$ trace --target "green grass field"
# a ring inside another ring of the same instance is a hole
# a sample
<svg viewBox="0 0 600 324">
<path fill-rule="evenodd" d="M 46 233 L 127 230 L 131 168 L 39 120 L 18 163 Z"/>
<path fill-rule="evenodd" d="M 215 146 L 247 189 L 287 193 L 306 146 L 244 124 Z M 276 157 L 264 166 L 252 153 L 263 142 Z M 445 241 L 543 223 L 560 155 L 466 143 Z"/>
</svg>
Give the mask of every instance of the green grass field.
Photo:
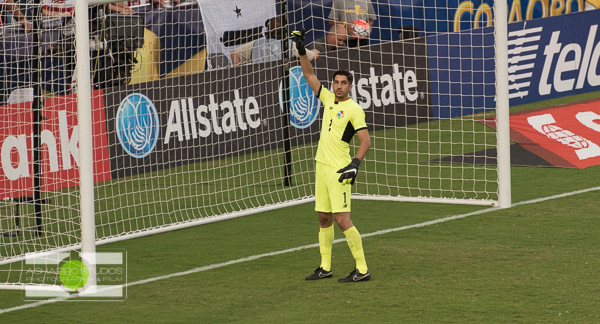
<svg viewBox="0 0 600 324">
<path fill-rule="evenodd" d="M 600 165 L 580 170 L 531 167 L 512 167 L 512 194 L 514 206 L 508 209 L 455 205 L 366 201 L 354 201 L 353 220 L 362 235 L 366 256 L 373 279 L 367 283 L 343 284 L 336 281 L 353 269 L 353 260 L 345 241 L 335 243 L 333 254 L 334 279 L 308 283 L 303 279 L 320 264 L 317 243 L 318 223 L 311 203 L 201 226 L 99 246 L 98 251 L 126 251 L 128 264 L 127 296 L 122 301 L 100 302 L 70 300 L 45 304 L 25 301 L 23 291 L 0 291 L 0 320 L 5 323 L 82 321 L 89 322 L 200 322 L 303 323 L 320 322 L 341 323 L 456 322 L 524 322 L 560 322 L 591 323 L 600 321 L 600 276 L 600 247 L 596 235 L 600 220 L 597 215 L 599 192 L 598 176 Z M 564 98 L 511 109 L 512 112 L 599 97 L 599 92 L 572 98 Z M 568 193 L 589 188 L 595 189 L 577 194 Z M 344 235 L 336 228 L 336 239 Z M 189 274 L 177 274 L 192 270 Z"/>
</svg>

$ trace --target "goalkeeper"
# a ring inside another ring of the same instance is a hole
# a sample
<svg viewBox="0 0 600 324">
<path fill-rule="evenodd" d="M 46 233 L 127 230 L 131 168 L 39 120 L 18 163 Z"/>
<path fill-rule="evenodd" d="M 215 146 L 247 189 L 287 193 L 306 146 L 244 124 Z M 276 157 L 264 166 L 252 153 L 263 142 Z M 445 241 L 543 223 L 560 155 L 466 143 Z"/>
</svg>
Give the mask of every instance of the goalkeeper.
<svg viewBox="0 0 600 324">
<path fill-rule="evenodd" d="M 351 186 L 355 181 L 360 163 L 370 148 L 370 140 L 365 119 L 365 114 L 361 106 L 348 97 L 352 86 L 352 75 L 348 71 L 340 70 L 333 74 L 333 93 L 321 85 L 314 72 L 313 68 L 306 55 L 306 50 L 304 44 L 304 31 L 292 33 L 296 38 L 296 47 L 299 54 L 302 70 L 307 83 L 322 102 L 324 107 L 322 124 L 316 157 L 315 209 L 318 213 L 320 231 L 318 236 L 321 258 L 321 265 L 305 280 L 316 280 L 332 277 L 331 264 L 332 245 L 334 240 L 334 220 L 346 236 L 348 245 L 356 262 L 355 269 L 346 277 L 339 279 L 340 282 L 353 282 L 370 280 L 371 276 L 368 270 L 363 250 L 361 236 L 350 219 L 351 203 L 350 205 Z M 359 137 L 360 145 L 354 158 L 350 157 L 349 143 L 356 132 Z"/>
</svg>

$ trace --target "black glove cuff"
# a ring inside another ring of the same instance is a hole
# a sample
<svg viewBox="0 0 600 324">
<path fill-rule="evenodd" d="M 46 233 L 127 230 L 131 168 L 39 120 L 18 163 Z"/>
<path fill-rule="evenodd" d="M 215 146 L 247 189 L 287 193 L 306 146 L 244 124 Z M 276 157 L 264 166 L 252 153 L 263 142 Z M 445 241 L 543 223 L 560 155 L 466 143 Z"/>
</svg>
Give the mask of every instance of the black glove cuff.
<svg viewBox="0 0 600 324">
<path fill-rule="evenodd" d="M 354 157 L 351 163 L 351 165 L 356 166 L 354 167 L 358 168 L 361 162 L 361 160 L 355 157 Z"/>
</svg>

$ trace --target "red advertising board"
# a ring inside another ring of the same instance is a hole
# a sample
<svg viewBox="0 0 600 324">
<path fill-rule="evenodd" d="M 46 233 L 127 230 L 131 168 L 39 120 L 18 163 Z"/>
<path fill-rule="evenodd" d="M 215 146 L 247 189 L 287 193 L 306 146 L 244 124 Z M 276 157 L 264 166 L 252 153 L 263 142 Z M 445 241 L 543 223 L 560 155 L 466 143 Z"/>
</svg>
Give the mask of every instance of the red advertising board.
<svg viewBox="0 0 600 324">
<path fill-rule="evenodd" d="M 521 113 L 511 114 L 510 119 L 511 139 L 518 143 L 527 150 L 541 157 L 555 166 L 575 168 L 583 168 L 600 164 L 600 98 L 588 101 L 580 102 L 566 105 L 526 111 Z M 492 123 L 488 120 L 486 124 L 495 127 Z"/>
<path fill-rule="evenodd" d="M 45 118 L 41 123 L 41 141 L 42 145 L 41 164 L 41 191 L 52 191 L 79 185 L 79 141 L 76 98 L 75 94 L 67 96 L 53 97 L 45 100 L 42 113 Z M 33 127 L 31 107 L 32 102 L 0 107 L 0 198 L 17 197 L 31 195 L 33 191 Z M 103 94 L 99 91 L 94 91 L 92 95 L 92 107 L 94 170 L 94 182 L 109 180 L 111 176 L 110 169 L 110 159 L 108 149 Z"/>
</svg>

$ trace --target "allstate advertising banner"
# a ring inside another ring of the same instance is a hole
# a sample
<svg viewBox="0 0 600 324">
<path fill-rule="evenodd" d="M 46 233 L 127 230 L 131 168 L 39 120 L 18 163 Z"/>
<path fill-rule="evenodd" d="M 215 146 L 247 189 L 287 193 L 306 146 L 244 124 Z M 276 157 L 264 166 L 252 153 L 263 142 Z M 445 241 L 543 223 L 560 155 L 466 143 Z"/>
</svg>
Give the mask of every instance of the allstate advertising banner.
<svg viewBox="0 0 600 324">
<path fill-rule="evenodd" d="M 282 69 L 277 69 L 274 64 L 259 64 L 240 67 L 209 71 L 203 73 L 139 84 L 106 93 L 108 140 L 110 144 L 111 168 L 114 177 L 122 177 L 201 161 L 222 159 L 232 155 L 274 149 L 283 136 L 277 96 L 278 83 L 282 75 Z"/>
<path fill-rule="evenodd" d="M 105 92 L 107 133 L 110 150 L 112 177 L 116 178 L 208 160 L 216 160 L 238 155 L 283 148 L 285 129 L 289 123 L 291 145 L 304 145 L 318 140 L 320 103 L 301 76 L 301 70 L 296 66 L 290 69 L 290 86 L 291 110 L 287 116 L 286 107 L 281 105 L 283 98 L 282 86 L 283 68 L 281 61 L 208 71 L 203 73 L 133 85 Z M 365 111 L 368 125 L 373 129 L 401 126 L 430 119 L 427 67 L 424 39 L 411 44 L 397 42 L 374 45 L 372 49 L 382 54 L 373 59 L 367 47 L 339 52 L 337 57 L 321 56 L 315 63 L 317 75 L 325 87 L 330 87 L 330 80 L 335 69 L 344 68 L 353 72 L 355 86 L 352 95 Z"/>
<path fill-rule="evenodd" d="M 324 86 L 330 88 L 333 72 L 338 69 L 345 69 L 350 71 L 354 77 L 352 91 L 350 95 L 365 111 L 367 123 L 375 129 L 394 127 L 399 127 L 429 120 L 434 115 L 431 109 L 431 101 L 428 74 L 428 64 L 425 40 L 421 38 L 410 42 L 393 42 L 361 47 L 357 49 L 337 51 L 332 57 L 326 57 L 326 62 L 318 58 L 314 64 L 317 76 Z M 328 69 L 318 69 L 322 66 Z"/>
</svg>

